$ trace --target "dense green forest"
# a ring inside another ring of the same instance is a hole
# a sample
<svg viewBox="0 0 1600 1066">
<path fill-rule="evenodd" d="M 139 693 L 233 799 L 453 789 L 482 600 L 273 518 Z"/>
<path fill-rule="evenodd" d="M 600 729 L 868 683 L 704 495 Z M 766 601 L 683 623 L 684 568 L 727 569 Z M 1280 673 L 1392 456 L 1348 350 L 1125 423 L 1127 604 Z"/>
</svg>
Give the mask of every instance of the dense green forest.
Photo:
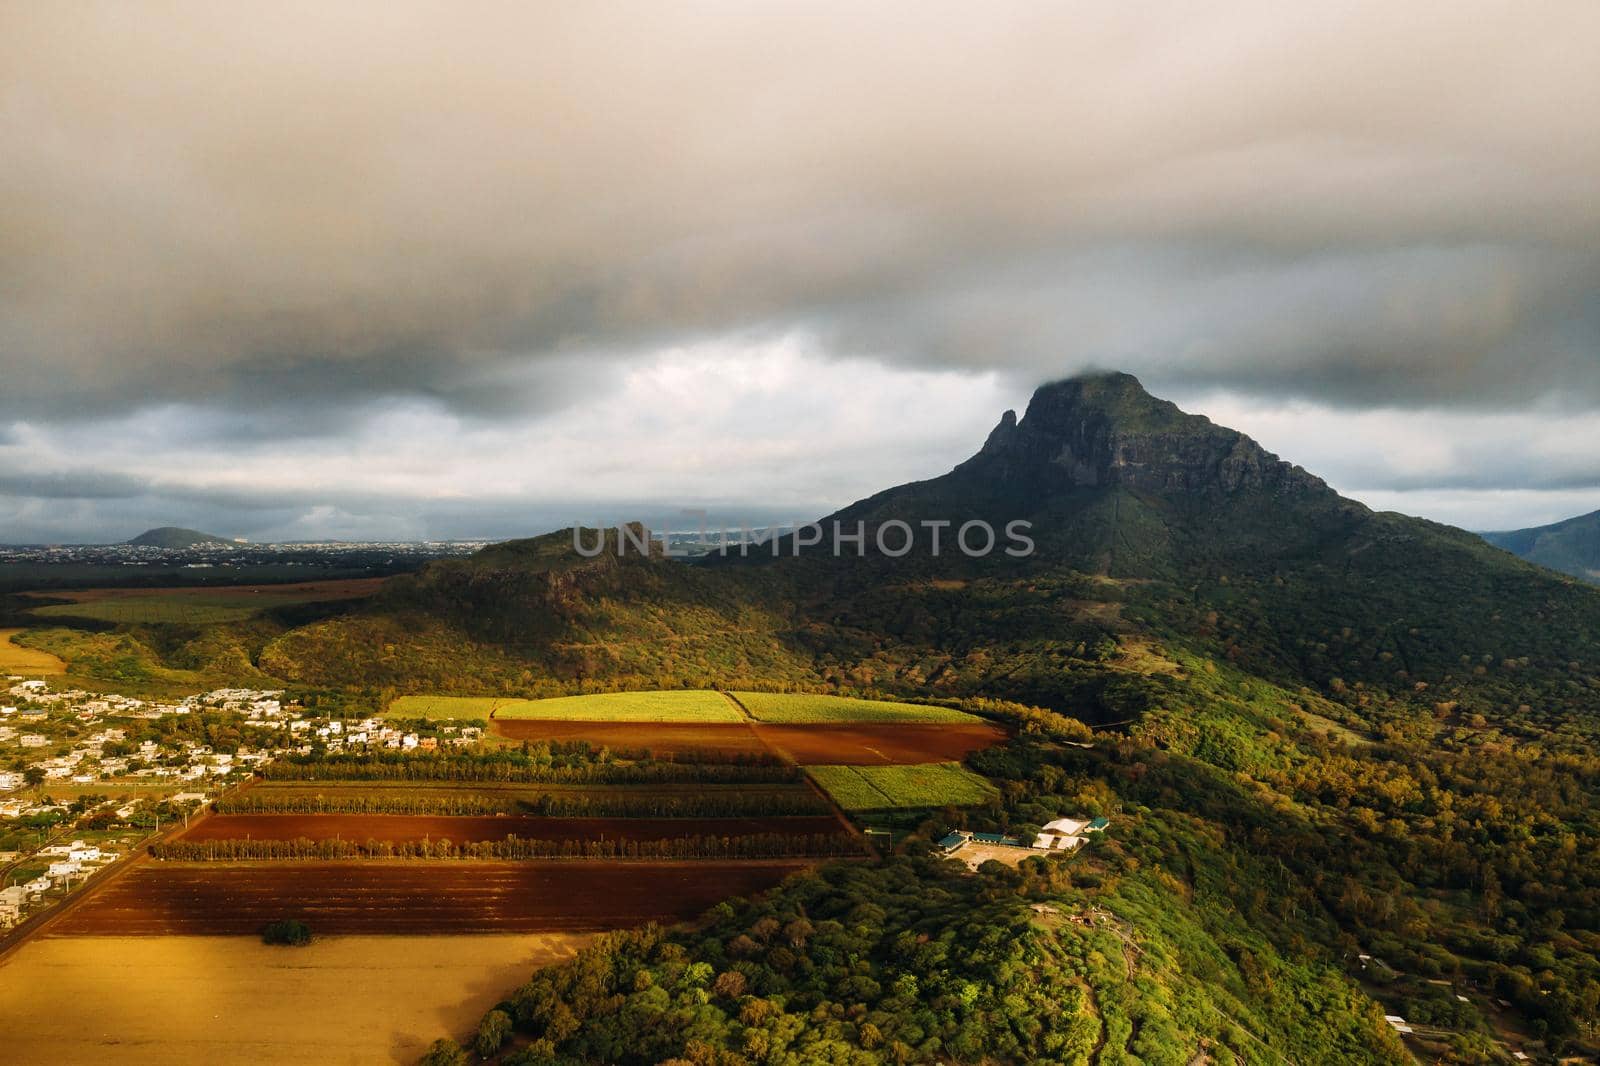
<svg viewBox="0 0 1600 1066">
<path fill-rule="evenodd" d="M 1215 1062 L 1407 1062 L 1380 1015 L 1393 1012 L 1429 1029 L 1428 1053 L 1447 1062 L 1501 1062 L 1507 1031 L 1524 1047 L 1581 1055 L 1592 1045 L 1600 1000 L 1600 877 L 1590 860 L 1600 849 L 1594 802 L 1600 759 L 1521 749 L 1489 727 L 1458 727 L 1432 716 L 1409 736 L 1391 726 L 1357 731 L 1298 705 L 1293 694 L 1221 664 L 1163 685 L 1171 703 L 1083 748 L 1036 727 L 969 762 L 1001 786 L 989 808 L 931 818 L 897 860 L 877 869 L 829 869 L 786 885 L 767 900 L 722 908 L 706 930 L 611 936 L 571 965 L 539 973 L 498 1008 L 525 1043 L 506 1062 L 1162 1062 L 1189 1063 L 1202 1048 Z M 1075 856 L 1027 859 L 1017 872 L 990 863 L 975 878 L 932 856 L 927 842 L 950 825 L 1025 833 L 1066 811 L 1111 816 L 1112 830 Z M 627 1044 L 626 1034 L 647 1027 L 658 1039 L 646 1048 Z M 1356 720 L 1349 705 L 1319 701 L 1318 710 Z M 827 931 L 822 940 L 785 934 L 790 927 Z"/>
</svg>

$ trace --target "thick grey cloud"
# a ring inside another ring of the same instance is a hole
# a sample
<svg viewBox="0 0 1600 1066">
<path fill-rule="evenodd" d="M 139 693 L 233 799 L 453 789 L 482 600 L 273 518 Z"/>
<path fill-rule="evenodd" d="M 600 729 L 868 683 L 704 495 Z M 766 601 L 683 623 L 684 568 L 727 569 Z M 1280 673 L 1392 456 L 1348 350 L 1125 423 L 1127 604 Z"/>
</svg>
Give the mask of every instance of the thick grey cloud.
<svg viewBox="0 0 1600 1066">
<path fill-rule="evenodd" d="M 1583 0 L 1521 6 L 1452 3 L 1097 7 L 926 5 L 531 5 L 291 4 L 252 14 L 204 4 L 8 5 L 0 41 L 0 338 L 7 408 L 117 406 L 160 399 L 290 408 L 396 393 L 433 396 L 464 409 L 549 409 L 606 380 L 606 356 L 695 335 L 812 326 L 848 350 L 906 362 L 1001 366 L 1035 378 L 1111 362 L 1166 380 L 1360 402 L 1397 394 L 1409 403 L 1515 403 L 1552 390 L 1587 404 L 1599 400 L 1600 146 L 1591 117 L 1600 109 L 1600 10 Z"/>
<path fill-rule="evenodd" d="M 636 424 L 697 408 L 652 412 L 629 376 L 665 353 L 711 343 L 760 354 L 800 336 L 842 384 L 814 407 L 848 406 L 854 359 L 902 369 L 906 387 L 982 374 L 996 396 L 1091 366 L 1133 369 L 1156 391 L 1389 414 L 1374 438 L 1401 442 L 1413 411 L 1522 412 L 1525 422 L 1600 408 L 1600 69 L 1600 8 L 1586 0 L 1511 5 L 1484 0 L 1206 5 L 728 4 L 454 5 L 373 1 L 249 10 L 197 3 L 9 5 L 0 10 L 0 428 L 13 479 L 0 490 L 51 528 L 84 521 L 98 498 L 108 526 L 163 507 L 205 518 L 253 508 L 263 528 L 417 526 L 426 514 L 499 514 L 512 498 L 590 500 L 584 484 L 512 475 L 492 461 L 494 448 L 540 446 L 491 428 L 535 420 L 566 441 L 574 413 L 627 396 Z M 1409 462 L 1397 447 L 1355 462 L 1292 438 L 1268 442 L 1309 466 L 1326 457 L 1341 486 L 1377 492 L 1590 486 L 1591 470 L 1550 443 L 1476 459 L 1455 422 L 1462 468 Z M 969 442 L 925 445 L 923 464 L 865 454 L 778 502 L 842 503 L 903 474 L 928 475 Z M 568 445 L 560 454 L 615 499 L 653 499 L 612 466 Z M 666 452 L 655 478 L 681 497 L 718 497 L 712 474 L 690 479 Z M 753 499 L 785 456 L 755 458 L 761 475 L 721 494 Z M 762 393 L 753 433 L 794 411 Z M 809 459 L 802 434 L 785 455 L 798 471 Z M 654 430 L 662 439 L 694 436 L 682 423 Z M 412 453 L 415 434 L 429 432 L 432 455 Z"/>
</svg>

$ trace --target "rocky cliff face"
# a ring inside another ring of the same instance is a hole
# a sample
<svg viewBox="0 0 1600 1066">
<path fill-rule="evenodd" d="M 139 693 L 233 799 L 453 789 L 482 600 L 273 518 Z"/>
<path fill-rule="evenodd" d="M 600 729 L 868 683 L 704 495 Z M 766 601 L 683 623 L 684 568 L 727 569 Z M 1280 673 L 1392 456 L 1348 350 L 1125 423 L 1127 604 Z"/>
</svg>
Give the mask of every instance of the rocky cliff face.
<svg viewBox="0 0 1600 1066">
<path fill-rule="evenodd" d="M 1020 422 L 1009 410 L 976 456 L 957 468 L 954 474 L 1039 494 L 1075 488 L 1118 486 L 1149 493 L 1198 495 L 1252 493 L 1333 495 L 1322 480 L 1264 450 L 1250 438 L 1149 395 L 1133 376 L 1119 373 L 1080 377 L 1040 387 Z"/>
</svg>

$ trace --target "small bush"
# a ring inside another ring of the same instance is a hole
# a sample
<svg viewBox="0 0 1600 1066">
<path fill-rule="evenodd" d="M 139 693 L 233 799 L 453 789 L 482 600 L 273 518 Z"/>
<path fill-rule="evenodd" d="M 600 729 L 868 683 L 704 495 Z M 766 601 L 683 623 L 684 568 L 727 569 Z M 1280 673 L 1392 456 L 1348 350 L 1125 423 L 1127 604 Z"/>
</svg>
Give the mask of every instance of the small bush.
<svg viewBox="0 0 1600 1066">
<path fill-rule="evenodd" d="M 305 922 L 295 919 L 285 919 L 270 923 L 262 931 L 262 941 L 270 945 L 293 946 L 305 946 L 311 944 L 312 936 L 310 928 Z"/>
<path fill-rule="evenodd" d="M 419 1062 L 419 1066 L 467 1066 L 469 1059 L 465 1051 L 452 1039 L 442 1038 L 432 1044 Z"/>
</svg>

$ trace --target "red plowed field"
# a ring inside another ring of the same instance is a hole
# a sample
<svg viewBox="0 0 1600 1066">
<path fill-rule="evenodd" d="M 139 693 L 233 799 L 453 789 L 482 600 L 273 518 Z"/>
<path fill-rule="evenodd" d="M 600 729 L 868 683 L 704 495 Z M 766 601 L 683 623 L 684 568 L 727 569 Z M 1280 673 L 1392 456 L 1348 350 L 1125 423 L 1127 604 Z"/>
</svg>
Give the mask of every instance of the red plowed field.
<svg viewBox="0 0 1600 1066">
<path fill-rule="evenodd" d="M 702 750 L 736 752 L 771 751 L 802 765 L 883 765 L 959 761 L 971 752 L 994 746 L 1007 739 L 1003 729 L 984 723 L 856 725 L 679 724 L 509 720 L 495 719 L 491 725 L 498 734 L 516 740 L 585 740 L 618 748 L 648 748 L 659 753 Z"/>
<path fill-rule="evenodd" d="M 704 751 L 740 752 L 759 753 L 768 750 L 748 725 L 737 723 L 630 723 L 595 721 L 496 719 L 490 723 L 494 732 L 513 740 L 552 741 L 583 740 L 620 749 L 647 748 L 658 754 Z"/>
<path fill-rule="evenodd" d="M 585 931 L 624 927 L 650 920 L 675 921 L 693 917 L 724 898 L 761 892 L 808 865 L 802 862 L 752 862 L 612 863 L 590 862 L 449 863 L 364 861 L 355 863 L 189 864 L 151 862 L 135 869 L 63 918 L 50 932 L 56 936 L 108 936 L 257 934 L 266 923 L 286 917 L 301 917 L 319 935 Z"/>
<path fill-rule="evenodd" d="M 472 817 L 452 816 L 338 814 L 251 814 L 243 815 L 215 815 L 195 825 L 178 838 L 187 841 L 245 839 L 268 840 L 344 840 L 358 842 L 370 840 L 397 842 L 447 839 L 455 843 L 502 840 L 511 835 L 527 839 L 560 840 L 620 839 L 650 841 L 701 835 L 732 836 L 766 833 L 803 835 L 841 832 L 844 826 L 830 816 L 814 816 L 703 819 L 699 818 L 577 818 L 522 816 Z"/>
<path fill-rule="evenodd" d="M 999 728 L 981 723 L 968 724 L 812 725 L 756 725 L 756 732 L 775 752 L 802 765 L 889 765 L 960 761 L 971 752 L 992 747 L 1005 741 L 1007 735 Z"/>
</svg>

